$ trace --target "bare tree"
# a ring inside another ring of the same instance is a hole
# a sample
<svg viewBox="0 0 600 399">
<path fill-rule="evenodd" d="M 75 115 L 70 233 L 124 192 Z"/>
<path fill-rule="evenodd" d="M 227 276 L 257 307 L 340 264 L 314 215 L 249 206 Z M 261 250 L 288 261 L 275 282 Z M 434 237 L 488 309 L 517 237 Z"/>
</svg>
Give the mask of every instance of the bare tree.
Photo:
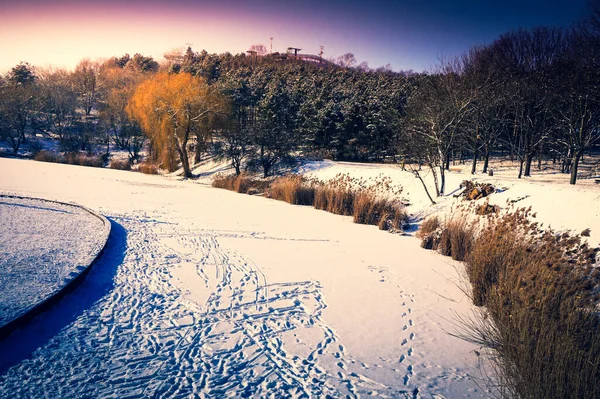
<svg viewBox="0 0 600 399">
<path fill-rule="evenodd" d="M 255 44 L 251 45 L 248 51 L 255 53 L 258 56 L 263 56 L 268 54 L 268 51 L 266 46 L 262 44 Z"/>
<path fill-rule="evenodd" d="M 100 68 L 100 63 L 92 61 L 88 59 L 84 59 L 77 65 L 73 74 L 73 78 L 74 84 L 80 96 L 80 100 L 86 116 L 89 116 L 96 103 L 97 98 L 98 84 L 97 78 Z"/>
</svg>

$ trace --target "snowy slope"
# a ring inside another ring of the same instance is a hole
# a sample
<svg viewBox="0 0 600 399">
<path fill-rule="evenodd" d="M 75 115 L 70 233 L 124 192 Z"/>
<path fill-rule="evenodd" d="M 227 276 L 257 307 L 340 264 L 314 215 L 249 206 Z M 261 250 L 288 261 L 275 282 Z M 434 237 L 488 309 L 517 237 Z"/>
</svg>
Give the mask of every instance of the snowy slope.
<svg viewBox="0 0 600 399">
<path fill-rule="evenodd" d="M 481 199 L 478 203 L 490 202 L 506 209 L 510 203 L 517 207 L 531 207 L 536 214 L 536 220 L 557 230 L 570 230 L 577 234 L 587 228 L 591 228 L 590 242 L 597 246 L 600 242 L 600 184 L 595 184 L 593 179 L 581 180 L 575 186 L 568 184 L 568 175 L 560 174 L 535 174 L 530 178 L 517 179 L 515 167 L 504 170 L 492 177 L 480 174 L 471 175 L 468 171 L 468 167 L 458 168 L 446 173 L 447 195 L 436 199 L 437 205 L 431 205 L 419 180 L 407 171 L 402 171 L 397 165 L 383 164 L 366 164 L 342 162 L 323 161 L 309 164 L 300 172 L 324 181 L 334 178 L 339 174 L 347 174 L 353 177 L 373 181 L 382 176 L 388 177 L 399 187 L 403 188 L 402 196 L 406 198 L 410 204 L 407 208 L 408 212 L 418 219 L 433 213 L 438 213 L 451 217 L 453 206 L 463 201 L 452 196 L 460 189 L 460 183 L 465 180 L 474 180 L 479 182 L 490 183 L 501 190 L 485 199 Z M 424 169 L 422 175 L 434 197 L 433 180 L 432 175 Z"/>
<path fill-rule="evenodd" d="M 78 203 L 101 212 L 114 222 L 108 250 L 81 287 L 25 329 L 0 344 L 0 397 L 189 397 L 325 397 L 444 397 L 448 398 L 483 397 L 477 379 L 481 377 L 476 348 L 449 335 L 455 315 L 470 315 L 472 307 L 459 288 L 457 266 L 447 259 L 420 249 L 415 238 L 381 232 L 376 227 L 353 224 L 350 218 L 262 198 L 243 195 L 169 178 L 125 172 L 1 158 L 0 192 L 34 196 Z"/>
</svg>

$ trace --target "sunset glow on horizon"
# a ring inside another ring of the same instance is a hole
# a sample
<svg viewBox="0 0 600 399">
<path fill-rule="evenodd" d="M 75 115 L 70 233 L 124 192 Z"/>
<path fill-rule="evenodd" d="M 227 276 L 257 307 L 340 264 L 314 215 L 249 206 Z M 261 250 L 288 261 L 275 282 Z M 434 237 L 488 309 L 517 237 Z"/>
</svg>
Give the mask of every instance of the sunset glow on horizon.
<svg viewBox="0 0 600 399">
<path fill-rule="evenodd" d="M 325 46 L 324 57 L 330 58 L 353 52 L 359 62 L 366 61 L 372 68 L 390 64 L 394 70 L 424 70 L 434 65 L 440 57 L 457 55 L 474 45 L 489 42 L 507 30 L 532 24 L 567 25 L 578 19 L 585 9 L 585 0 L 572 1 L 567 11 L 541 2 L 507 2 L 498 9 L 492 9 L 473 0 L 449 1 L 312 1 L 293 2 L 275 1 L 155 1 L 109 2 L 25 0 L 17 3 L 3 0 L 0 4 L 0 74 L 22 61 L 37 66 L 73 67 L 84 58 L 96 59 L 138 53 L 153 57 L 160 62 L 164 53 L 191 45 L 195 51 L 242 53 L 254 44 L 264 44 L 268 49 L 273 36 L 273 51 L 283 52 L 289 46 L 302 48 L 303 53 L 318 54 L 320 45 Z"/>
</svg>

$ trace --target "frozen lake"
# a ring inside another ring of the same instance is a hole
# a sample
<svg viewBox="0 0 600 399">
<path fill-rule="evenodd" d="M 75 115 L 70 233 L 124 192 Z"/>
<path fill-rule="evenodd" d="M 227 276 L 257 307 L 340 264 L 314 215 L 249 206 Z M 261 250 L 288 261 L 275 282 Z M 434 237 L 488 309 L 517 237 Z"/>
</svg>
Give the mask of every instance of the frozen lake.
<svg viewBox="0 0 600 399">
<path fill-rule="evenodd" d="M 59 291 L 88 267 L 91 261 L 104 245 L 107 239 L 103 221 L 82 208 L 44 200 L 0 196 L 0 265 L 0 327 L 4 326 L 27 312 Z"/>
</svg>

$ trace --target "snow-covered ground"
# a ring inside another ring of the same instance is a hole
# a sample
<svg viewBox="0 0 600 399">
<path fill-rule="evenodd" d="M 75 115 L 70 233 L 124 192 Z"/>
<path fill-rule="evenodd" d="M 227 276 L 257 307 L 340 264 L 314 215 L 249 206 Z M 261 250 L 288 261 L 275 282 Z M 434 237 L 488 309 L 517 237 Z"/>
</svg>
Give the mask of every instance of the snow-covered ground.
<svg viewBox="0 0 600 399">
<path fill-rule="evenodd" d="M 367 164 L 344 162 L 321 161 L 307 164 L 299 171 L 307 176 L 317 178 L 324 181 L 331 179 L 340 174 L 346 174 L 353 177 L 373 182 L 387 176 L 396 186 L 404 188 L 401 195 L 410 203 L 406 210 L 417 219 L 436 213 L 450 218 L 457 204 L 464 202 L 453 195 L 459 191 L 461 182 L 465 180 L 474 180 L 480 182 L 493 184 L 499 191 L 486 198 L 477 201 L 481 204 L 487 201 L 506 210 L 510 206 L 527 208 L 531 206 L 537 220 L 546 226 L 558 230 L 570 230 L 577 234 L 588 228 L 592 231 L 588 240 L 594 245 L 600 244 L 600 186 L 595 179 L 580 179 L 575 186 L 568 184 L 569 175 L 554 173 L 544 173 L 534 169 L 532 177 L 517 179 L 517 165 L 504 162 L 500 164 L 492 163 L 496 172 L 492 177 L 482 174 L 470 175 L 470 165 L 455 166 L 446 175 L 446 196 L 436 198 L 431 174 L 424 168 L 421 173 L 437 203 L 432 207 L 420 181 L 407 171 L 402 171 L 399 166 L 388 164 Z"/>
<path fill-rule="evenodd" d="M 0 249 L 0 328 L 27 312 L 59 291 L 86 269 L 105 244 L 109 230 L 105 228 L 104 221 L 79 207 L 40 200 L 0 196 Z"/>
<path fill-rule="evenodd" d="M 74 202 L 91 208 L 109 217 L 114 227 L 107 250 L 81 286 L 21 331 L 0 343 L 0 397 L 326 397 L 483 397 L 476 347 L 451 336 L 456 315 L 469 315 L 473 308 L 459 287 L 459 266 L 438 254 L 422 250 L 414 237 L 385 233 L 372 226 L 354 225 L 351 219 L 277 201 L 210 188 L 205 185 L 136 173 L 1 158 L 0 192 Z M 404 191 L 410 200 L 419 191 L 407 186 Z M 333 169 L 320 166 L 321 174 Z"/>
</svg>

